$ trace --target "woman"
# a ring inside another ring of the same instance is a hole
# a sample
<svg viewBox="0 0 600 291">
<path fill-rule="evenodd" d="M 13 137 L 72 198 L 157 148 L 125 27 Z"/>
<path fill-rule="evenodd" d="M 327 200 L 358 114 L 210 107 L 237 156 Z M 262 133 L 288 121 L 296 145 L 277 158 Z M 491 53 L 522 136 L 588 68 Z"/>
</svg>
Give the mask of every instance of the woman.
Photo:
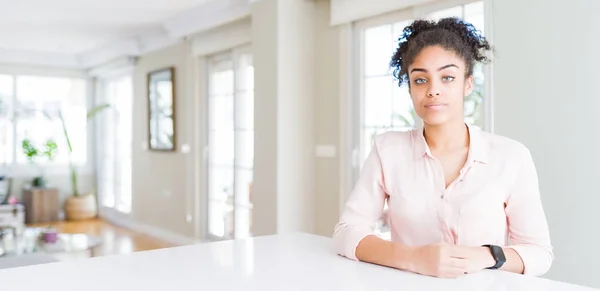
<svg viewBox="0 0 600 291">
<path fill-rule="evenodd" d="M 465 124 L 463 114 L 464 97 L 473 91 L 473 67 L 475 63 L 488 61 L 485 52 L 491 49 L 488 43 L 471 24 L 455 18 L 446 18 L 437 22 L 418 20 L 405 28 L 391 63 L 399 85 L 407 84 L 416 113 L 423 121 L 423 127 L 407 132 L 390 132 L 376 136 L 372 150 L 334 231 L 334 241 L 339 254 L 352 259 L 391 267 L 425 275 L 450 278 L 487 269 L 499 269 L 511 272 L 537 276 L 546 273 L 554 258 L 545 214 L 541 204 L 536 170 L 529 151 L 524 145 L 508 138 L 484 132 Z M 382 211 L 385 201 L 388 205 L 387 221 L 390 227 L 391 241 L 382 240 L 373 231 L 373 225 L 382 215 Z"/>
</svg>

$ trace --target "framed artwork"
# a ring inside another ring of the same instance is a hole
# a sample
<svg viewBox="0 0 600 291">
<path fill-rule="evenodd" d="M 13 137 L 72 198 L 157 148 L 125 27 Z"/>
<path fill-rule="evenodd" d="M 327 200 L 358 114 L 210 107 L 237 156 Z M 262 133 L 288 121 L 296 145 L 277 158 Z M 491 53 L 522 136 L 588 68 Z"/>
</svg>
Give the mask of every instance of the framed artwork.
<svg viewBox="0 0 600 291">
<path fill-rule="evenodd" d="M 148 73 L 148 125 L 149 149 L 156 151 L 175 151 L 176 147 L 176 137 L 175 98 L 175 71 L 173 67 L 169 67 Z"/>
</svg>

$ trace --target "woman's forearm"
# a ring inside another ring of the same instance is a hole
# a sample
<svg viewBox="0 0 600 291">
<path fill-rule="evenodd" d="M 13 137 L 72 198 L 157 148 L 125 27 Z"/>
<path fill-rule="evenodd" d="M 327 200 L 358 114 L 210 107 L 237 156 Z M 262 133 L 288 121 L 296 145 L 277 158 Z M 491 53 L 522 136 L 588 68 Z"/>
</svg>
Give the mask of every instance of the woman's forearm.
<svg viewBox="0 0 600 291">
<path fill-rule="evenodd" d="M 476 272 L 482 269 L 486 269 L 494 266 L 496 263 L 488 247 L 473 247 L 472 250 L 473 250 L 472 255 L 468 255 L 468 251 L 467 249 L 465 257 L 471 259 L 475 264 L 472 271 Z M 506 261 L 500 269 L 501 270 L 521 274 L 523 274 L 524 268 L 524 264 L 521 258 L 515 250 L 510 248 L 503 248 L 504 253 Z"/>
<path fill-rule="evenodd" d="M 505 263 L 500 269 L 506 271 L 521 274 L 523 274 L 524 270 L 524 264 L 522 259 L 514 249 L 508 248 L 503 248 L 504 253 L 506 258 L 506 262 Z"/>
<path fill-rule="evenodd" d="M 402 270 L 409 270 L 410 265 L 408 259 L 411 249 L 410 247 L 384 240 L 374 235 L 369 235 L 362 239 L 359 243 L 356 249 L 356 256 L 358 260 L 371 263 L 390 267 Z"/>
</svg>

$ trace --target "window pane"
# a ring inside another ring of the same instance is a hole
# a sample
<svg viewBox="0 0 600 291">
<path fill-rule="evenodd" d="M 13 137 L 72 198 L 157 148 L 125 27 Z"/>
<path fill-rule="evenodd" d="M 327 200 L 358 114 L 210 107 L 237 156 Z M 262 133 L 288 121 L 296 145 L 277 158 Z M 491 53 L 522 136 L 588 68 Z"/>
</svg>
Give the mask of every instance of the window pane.
<svg viewBox="0 0 600 291">
<path fill-rule="evenodd" d="M 243 167 L 241 168 L 251 169 L 253 168 L 254 152 L 254 131 L 250 130 L 246 130 L 242 131 L 236 131 L 236 137 L 235 141 L 236 145 L 235 162 L 237 167 Z"/>
<path fill-rule="evenodd" d="M 234 92 L 234 73 L 232 69 L 227 69 L 229 70 L 217 71 L 212 72 L 210 76 L 209 91 L 210 96 L 232 95 Z M 227 65 L 232 66 L 228 60 Z"/>
<path fill-rule="evenodd" d="M 209 122 L 211 130 L 232 130 L 234 127 L 233 123 L 234 121 L 234 112 L 233 95 L 224 95 L 216 97 L 209 97 Z"/>
<path fill-rule="evenodd" d="M 462 6 L 456 6 L 454 7 L 434 12 L 430 14 L 425 17 L 427 19 L 434 20 L 438 20 L 442 18 L 451 17 L 455 17 L 462 18 L 463 16 Z"/>
<path fill-rule="evenodd" d="M 405 27 L 409 25 L 414 20 L 408 20 L 406 21 L 398 22 L 393 25 L 393 33 L 394 49 L 398 48 L 397 47 L 397 43 L 398 39 L 402 33 Z"/>
<path fill-rule="evenodd" d="M 217 166 L 209 166 L 209 182 L 208 180 L 209 187 L 209 196 L 211 200 L 216 201 L 225 202 L 233 204 L 234 202 L 234 169 L 232 168 Z"/>
<path fill-rule="evenodd" d="M 465 97 L 464 108 L 465 122 L 483 128 L 484 124 L 483 113 L 483 103 L 485 91 L 485 88 L 483 68 L 481 64 L 477 64 L 474 69 L 473 74 L 473 80 L 474 86 L 473 90 L 471 94 Z"/>
<path fill-rule="evenodd" d="M 250 237 L 252 234 L 252 208 L 237 206 L 235 209 L 235 238 L 237 239 Z"/>
<path fill-rule="evenodd" d="M 108 103 L 112 106 L 96 116 L 100 139 L 97 149 L 99 160 L 99 185 L 105 185 L 99 188 L 99 193 L 103 206 L 116 209 L 121 212 L 131 213 L 131 181 L 132 163 L 131 159 L 132 143 L 132 107 L 133 97 L 131 76 L 127 76 L 119 79 L 105 80 L 98 83 L 101 88 L 98 104 Z"/>
<path fill-rule="evenodd" d="M 13 125 L 10 119 L 4 117 L 0 117 L 0 165 L 4 164 L 8 164 L 12 162 L 13 144 Z"/>
<path fill-rule="evenodd" d="M 252 206 L 251 201 L 251 194 L 253 175 L 253 170 L 237 169 L 236 172 L 236 190 L 235 225 L 235 238 L 241 238 L 250 237 L 252 230 L 252 220 L 251 213 Z"/>
<path fill-rule="evenodd" d="M 396 83 L 393 87 L 393 115 L 392 122 L 393 126 L 405 128 L 406 127 L 411 128 L 415 126 L 417 117 L 413 109 L 412 101 L 410 95 L 406 86 L 398 87 Z"/>
<path fill-rule="evenodd" d="M 209 203 L 208 213 L 209 221 L 209 233 L 215 236 L 225 238 L 232 238 L 233 236 L 234 221 L 233 210 L 233 205 L 231 204 L 210 200 Z"/>
<path fill-rule="evenodd" d="M 251 54 L 234 51 L 214 56 L 209 59 L 209 140 L 209 159 L 208 180 L 209 196 L 208 215 L 209 233 L 215 236 L 225 238 L 243 238 L 251 235 L 252 212 L 250 203 L 251 187 L 253 176 L 254 138 L 254 71 Z"/>
<path fill-rule="evenodd" d="M 392 88 L 395 84 L 392 78 L 388 76 L 382 77 L 373 77 L 365 79 L 364 114 L 364 126 L 391 126 L 392 114 Z"/>
<path fill-rule="evenodd" d="M 236 169 L 236 189 L 235 187 L 236 194 L 235 203 L 239 206 L 250 207 L 251 203 L 251 199 L 250 195 L 253 178 L 253 171 L 246 169 Z"/>
<path fill-rule="evenodd" d="M 483 128 L 485 124 L 483 113 L 484 109 L 483 104 L 485 92 L 485 81 L 483 67 L 481 64 L 476 64 L 473 72 L 474 88 L 473 92 L 465 98 L 465 122 Z M 484 1 L 479 1 L 465 5 L 465 20 L 471 23 L 480 31 L 483 36 L 484 32 Z"/>
<path fill-rule="evenodd" d="M 254 89 L 254 72 L 252 54 L 241 54 L 237 61 L 237 71 L 235 76 L 236 82 L 236 91 L 241 92 L 246 91 L 250 91 Z"/>
<path fill-rule="evenodd" d="M 73 150 L 71 160 L 77 165 L 85 164 L 87 152 L 86 105 L 86 80 L 77 79 L 30 76 L 17 76 L 17 103 L 15 108 L 16 134 L 15 142 L 18 148 L 17 162 L 24 163 L 28 160 L 20 149 L 23 139 L 29 139 L 36 147 L 41 148 L 49 140 L 55 141 L 58 147 L 55 162 L 65 164 L 69 162 L 68 146 L 63 131 L 59 115 L 63 116 Z M 38 159 L 38 163 L 48 163 L 47 159 Z"/>
<path fill-rule="evenodd" d="M 13 146 L 13 123 L 11 119 L 13 92 L 14 94 L 14 86 L 13 77 L 9 75 L 0 75 L 0 164 L 7 164 L 12 162 Z"/>
<path fill-rule="evenodd" d="M 376 76 L 385 75 L 390 72 L 389 65 L 395 45 L 394 43 L 390 41 L 392 38 L 392 25 L 384 25 L 381 26 L 370 28 L 365 31 L 364 54 L 364 60 L 365 76 Z"/>
<path fill-rule="evenodd" d="M 484 1 L 479 1 L 465 5 L 465 14 L 464 19 L 468 22 L 474 25 L 483 35 L 484 33 Z"/>
<path fill-rule="evenodd" d="M 209 160 L 210 164 L 223 166 L 227 166 L 234 167 L 234 159 L 235 151 L 234 144 L 235 132 L 232 130 L 226 131 L 209 131 Z"/>
<path fill-rule="evenodd" d="M 14 87 L 13 76 L 9 75 L 0 75 L 0 98 L 3 97 L 12 97 L 14 92 Z"/>
<path fill-rule="evenodd" d="M 254 127 L 254 100 L 253 91 L 246 91 L 248 92 L 240 93 L 236 98 L 236 129 L 248 130 L 252 130 Z"/>
</svg>

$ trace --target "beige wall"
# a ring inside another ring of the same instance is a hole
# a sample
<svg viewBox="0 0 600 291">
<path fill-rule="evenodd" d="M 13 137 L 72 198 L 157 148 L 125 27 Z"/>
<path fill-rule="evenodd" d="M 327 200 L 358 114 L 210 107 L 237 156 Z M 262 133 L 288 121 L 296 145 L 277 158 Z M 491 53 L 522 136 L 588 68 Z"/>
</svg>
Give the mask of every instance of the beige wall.
<svg viewBox="0 0 600 291">
<path fill-rule="evenodd" d="M 339 199 L 341 170 L 339 166 L 340 162 L 340 76 L 340 29 L 329 25 L 330 16 L 329 1 L 317 1 L 316 30 L 316 69 L 315 74 L 317 82 L 316 98 L 314 103 L 315 113 L 315 145 L 335 145 L 338 154 L 332 158 L 316 158 L 315 165 L 316 218 L 316 233 L 320 235 L 331 236 L 339 214 Z"/>
<path fill-rule="evenodd" d="M 172 152 L 155 152 L 142 148 L 148 144 L 147 107 L 147 72 L 171 66 L 175 66 L 176 122 L 176 142 L 178 151 L 183 144 L 191 144 L 194 140 L 193 136 L 194 124 L 188 120 L 193 120 L 193 63 L 188 44 L 181 44 L 160 51 L 145 55 L 139 58 L 134 72 L 133 155 L 132 181 L 133 191 L 133 208 L 132 212 L 134 220 L 140 223 L 160 228 L 179 234 L 192 237 L 194 233 L 193 219 L 188 220 L 188 215 L 193 215 L 194 171 L 194 151 L 186 154 L 180 151 Z"/>
<path fill-rule="evenodd" d="M 278 52 L 277 26 L 276 21 L 273 17 L 277 15 L 277 6 L 265 1 L 259 1 L 251 6 L 253 16 L 264 15 L 264 17 L 252 17 L 253 58 L 255 81 L 255 130 L 254 181 L 253 185 L 254 223 L 253 233 L 257 235 L 270 234 L 277 232 L 277 188 L 278 182 L 275 178 L 277 174 L 277 158 L 278 153 L 277 142 L 277 106 L 278 82 L 274 81 L 278 73 L 278 61 L 276 57 Z"/>
</svg>

